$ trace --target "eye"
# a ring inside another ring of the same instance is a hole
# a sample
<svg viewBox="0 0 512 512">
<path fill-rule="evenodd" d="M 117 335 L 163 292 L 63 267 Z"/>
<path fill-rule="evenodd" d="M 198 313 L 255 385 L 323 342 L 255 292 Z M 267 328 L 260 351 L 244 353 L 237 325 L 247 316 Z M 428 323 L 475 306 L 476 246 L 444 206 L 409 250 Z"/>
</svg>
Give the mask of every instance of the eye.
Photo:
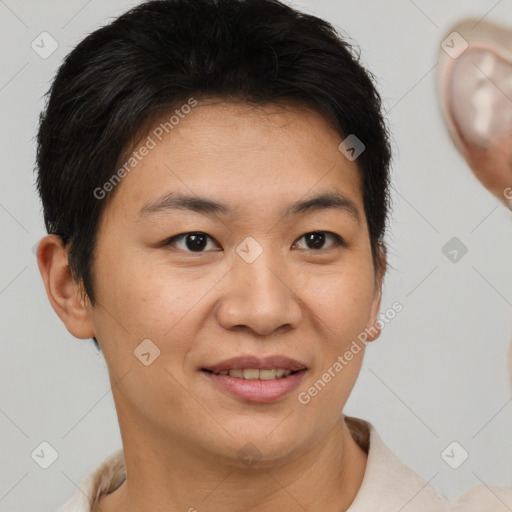
<svg viewBox="0 0 512 512">
<path fill-rule="evenodd" d="M 201 232 L 190 232 L 174 236 L 166 241 L 164 245 L 168 246 L 172 245 L 182 250 L 189 252 L 207 252 L 203 250 L 208 244 L 208 239 L 215 240 L 205 233 Z"/>
<path fill-rule="evenodd" d="M 207 248 L 209 240 L 214 240 L 211 236 L 201 232 L 188 232 L 170 238 L 163 244 L 166 246 L 173 246 L 181 250 L 188 252 L 197 252 L 195 253 L 208 252 L 204 249 Z M 346 244 L 340 236 L 334 233 L 326 231 L 314 231 L 303 235 L 298 240 L 304 239 L 306 244 L 305 249 L 315 250 L 313 251 L 327 250 L 333 247 L 340 246 L 346 246 Z M 324 247 L 327 239 L 331 238 L 331 246 Z M 217 246 L 212 250 L 221 250 Z M 304 247 L 299 247 L 299 249 L 304 249 Z M 294 245 L 298 245 L 297 241 Z"/>
<path fill-rule="evenodd" d="M 325 249 L 329 249 L 333 247 L 340 246 L 346 246 L 345 241 L 338 235 L 334 233 L 326 231 L 316 231 L 307 233 L 302 236 L 298 240 L 304 239 L 307 245 L 306 249 L 311 249 L 315 251 Z M 326 240 L 326 234 L 333 242 L 330 247 L 325 248 L 323 246 Z"/>
</svg>

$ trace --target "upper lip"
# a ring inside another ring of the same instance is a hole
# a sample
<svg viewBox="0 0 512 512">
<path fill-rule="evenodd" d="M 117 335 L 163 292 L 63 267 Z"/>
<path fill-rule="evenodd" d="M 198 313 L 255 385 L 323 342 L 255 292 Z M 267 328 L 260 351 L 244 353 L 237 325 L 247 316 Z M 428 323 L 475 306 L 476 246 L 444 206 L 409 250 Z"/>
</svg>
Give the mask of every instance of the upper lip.
<svg viewBox="0 0 512 512">
<path fill-rule="evenodd" d="M 202 369 L 217 372 L 225 370 L 240 369 L 284 369 L 294 371 L 299 371 L 307 368 L 307 366 L 299 361 L 283 355 L 273 355 L 265 357 L 259 357 L 252 355 L 246 355 L 229 359 L 216 364 L 203 367 Z"/>
</svg>

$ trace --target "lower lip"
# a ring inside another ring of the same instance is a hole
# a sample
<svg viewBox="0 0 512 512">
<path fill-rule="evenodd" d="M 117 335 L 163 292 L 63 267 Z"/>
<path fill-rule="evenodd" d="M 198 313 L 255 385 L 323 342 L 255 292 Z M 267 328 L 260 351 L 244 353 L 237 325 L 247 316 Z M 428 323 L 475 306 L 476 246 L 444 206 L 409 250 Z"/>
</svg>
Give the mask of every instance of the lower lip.
<svg viewBox="0 0 512 512">
<path fill-rule="evenodd" d="M 247 380 L 201 371 L 213 384 L 228 392 L 230 394 L 247 401 L 252 402 L 268 403 L 275 402 L 285 397 L 298 387 L 306 370 L 302 370 L 283 378 L 265 381 L 263 380 Z"/>
</svg>

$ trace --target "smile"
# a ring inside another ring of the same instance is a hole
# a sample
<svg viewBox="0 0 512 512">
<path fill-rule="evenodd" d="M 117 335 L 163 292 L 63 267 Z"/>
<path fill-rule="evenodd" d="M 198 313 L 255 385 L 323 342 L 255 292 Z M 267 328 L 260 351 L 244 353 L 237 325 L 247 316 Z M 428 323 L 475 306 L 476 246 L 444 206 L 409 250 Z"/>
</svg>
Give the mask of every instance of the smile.
<svg viewBox="0 0 512 512">
<path fill-rule="evenodd" d="M 285 378 L 294 373 L 290 369 L 276 368 L 272 369 L 236 369 L 222 370 L 217 372 L 209 370 L 204 370 L 216 375 L 229 376 L 235 378 L 246 380 L 261 380 L 265 381 L 274 380 Z"/>
</svg>

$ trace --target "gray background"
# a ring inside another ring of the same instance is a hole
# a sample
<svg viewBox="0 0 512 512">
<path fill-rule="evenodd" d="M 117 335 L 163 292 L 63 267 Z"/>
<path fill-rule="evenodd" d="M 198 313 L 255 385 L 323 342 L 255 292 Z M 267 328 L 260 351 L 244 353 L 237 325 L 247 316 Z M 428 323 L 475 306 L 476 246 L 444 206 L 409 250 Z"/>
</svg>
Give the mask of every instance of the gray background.
<svg viewBox="0 0 512 512">
<path fill-rule="evenodd" d="M 452 24 L 469 15 L 491 21 L 511 20 L 512 0 L 451 1 L 399 0 L 385 2 L 306 0 L 292 4 L 324 18 L 352 37 L 360 45 L 363 61 L 377 77 L 393 136 L 395 159 L 393 171 L 393 211 L 388 242 L 391 267 L 385 285 L 382 312 L 399 300 L 404 308 L 368 348 L 362 373 L 344 412 L 370 420 L 391 450 L 449 499 L 475 484 L 512 485 L 512 405 L 506 359 L 511 337 L 512 305 L 512 215 L 477 182 L 449 139 L 438 108 L 435 88 L 439 46 Z M 137 2 L 88 0 L 54 1 L 0 0 L 1 73 L 0 88 L 2 158 L 0 200 L 1 241 L 0 308 L 2 331 L 0 401 L 0 511 L 52 511 L 67 500 L 85 474 L 121 444 L 106 367 L 91 343 L 71 337 L 49 304 L 32 249 L 45 232 L 34 184 L 34 137 L 44 95 L 62 58 L 86 35 Z M 448 466 L 440 454 L 454 439 L 469 452 L 469 457 L 456 471 Z M 31 453 L 44 440 L 58 451 L 58 459 L 45 471 L 32 460 Z M 31 43 L 43 31 L 49 32 L 60 47 L 45 60 L 32 50 Z M 468 247 L 467 255 L 454 264 L 440 249 L 454 236 Z"/>
</svg>

